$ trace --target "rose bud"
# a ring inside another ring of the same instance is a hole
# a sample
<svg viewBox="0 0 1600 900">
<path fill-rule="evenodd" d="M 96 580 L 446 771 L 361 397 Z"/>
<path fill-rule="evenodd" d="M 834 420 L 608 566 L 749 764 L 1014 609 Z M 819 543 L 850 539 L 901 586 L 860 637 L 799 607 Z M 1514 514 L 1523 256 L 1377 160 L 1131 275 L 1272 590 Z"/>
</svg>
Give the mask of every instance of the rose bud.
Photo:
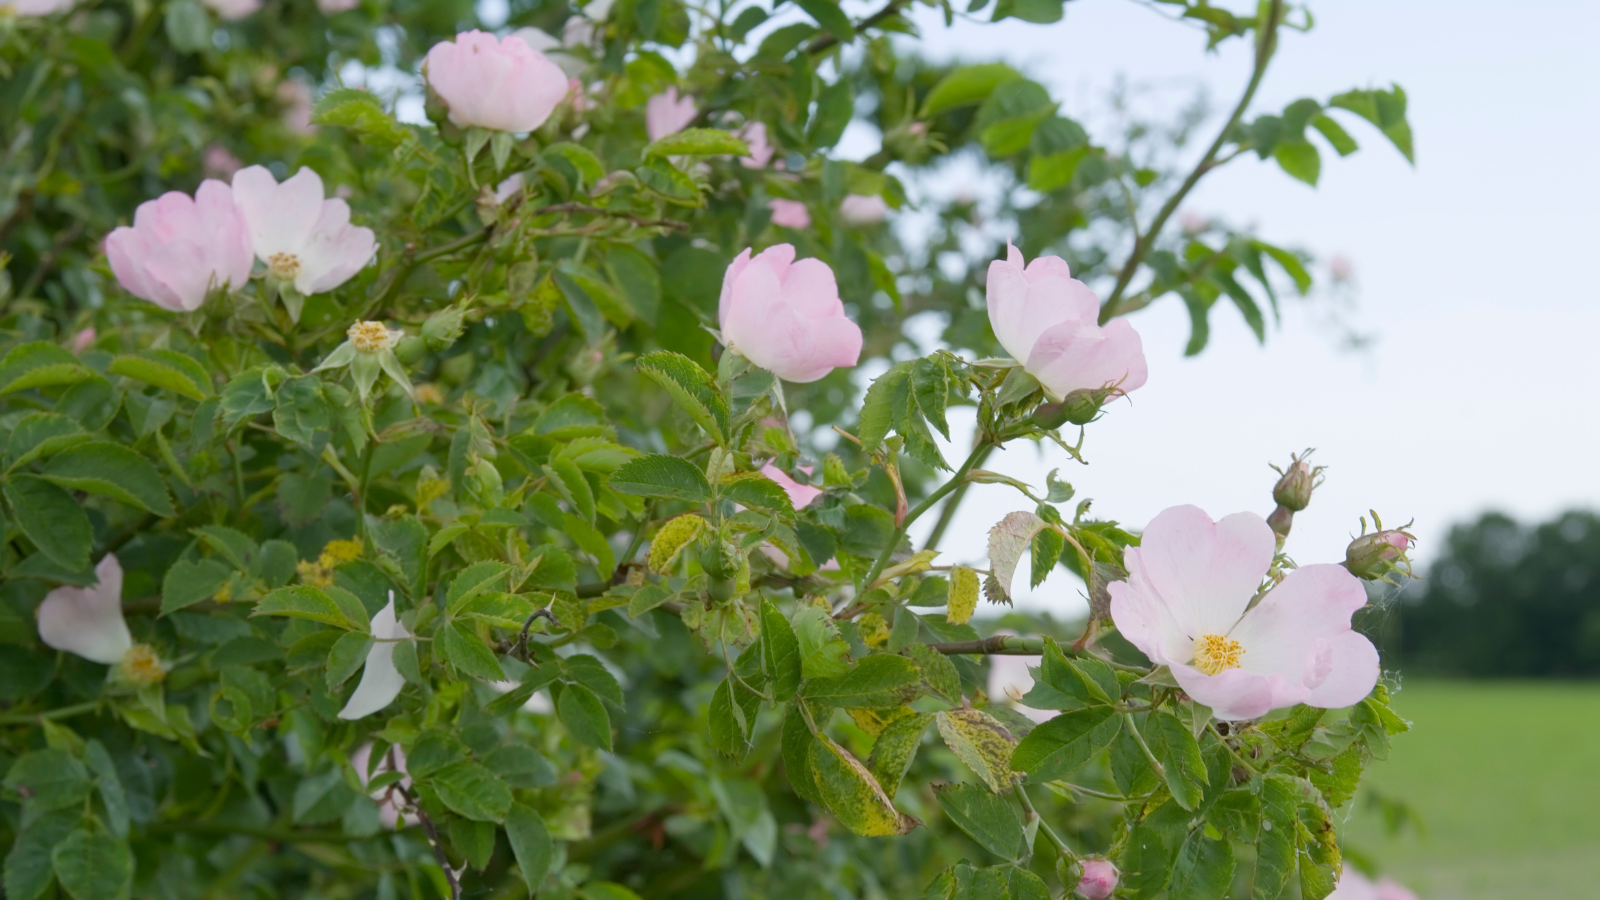
<svg viewBox="0 0 1600 900">
<path fill-rule="evenodd" d="M 1348 545 L 1344 567 L 1359 577 L 1368 580 L 1389 580 L 1387 576 L 1395 571 L 1411 575 L 1410 561 L 1407 554 L 1416 537 L 1404 530 L 1405 526 L 1400 529 L 1384 529 L 1374 512 L 1375 532 L 1362 534 Z"/>
<path fill-rule="evenodd" d="M 1082 861 L 1083 875 L 1076 888 L 1076 892 L 1089 900 L 1105 900 L 1111 896 L 1119 881 L 1119 872 L 1115 865 L 1108 860 L 1100 859 L 1087 859 Z"/>
</svg>

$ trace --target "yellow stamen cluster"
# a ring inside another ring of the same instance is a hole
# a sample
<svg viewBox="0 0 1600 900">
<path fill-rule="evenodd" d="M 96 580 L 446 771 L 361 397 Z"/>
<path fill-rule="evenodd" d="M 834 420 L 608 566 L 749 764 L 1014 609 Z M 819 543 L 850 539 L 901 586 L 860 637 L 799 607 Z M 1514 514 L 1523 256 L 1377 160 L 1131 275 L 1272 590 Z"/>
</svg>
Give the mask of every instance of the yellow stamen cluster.
<svg viewBox="0 0 1600 900">
<path fill-rule="evenodd" d="M 1208 634 L 1197 638 L 1194 645 L 1194 664 L 1196 668 L 1208 675 L 1217 675 L 1227 670 L 1240 667 L 1242 655 L 1246 652 L 1240 642 L 1227 636 Z"/>
<path fill-rule="evenodd" d="M 352 345 L 359 351 L 367 353 L 376 353 L 393 348 L 398 342 L 402 332 L 389 330 L 382 322 L 372 321 L 358 321 L 349 327 L 347 335 Z"/>
<path fill-rule="evenodd" d="M 302 264 L 296 255 L 288 253 L 279 252 L 271 255 L 267 260 L 270 273 L 277 277 L 285 279 L 294 279 L 299 273 Z"/>
<path fill-rule="evenodd" d="M 166 673 L 156 652 L 148 644 L 135 644 L 126 653 L 118 665 L 118 672 L 125 681 L 136 686 L 143 687 L 162 682 Z"/>
<path fill-rule="evenodd" d="M 363 546 L 360 540 L 333 540 L 326 545 L 318 559 L 314 562 L 303 560 L 297 563 L 296 570 L 303 584 L 319 587 L 328 587 L 332 585 L 335 570 L 343 564 L 358 559 L 362 552 Z"/>
</svg>

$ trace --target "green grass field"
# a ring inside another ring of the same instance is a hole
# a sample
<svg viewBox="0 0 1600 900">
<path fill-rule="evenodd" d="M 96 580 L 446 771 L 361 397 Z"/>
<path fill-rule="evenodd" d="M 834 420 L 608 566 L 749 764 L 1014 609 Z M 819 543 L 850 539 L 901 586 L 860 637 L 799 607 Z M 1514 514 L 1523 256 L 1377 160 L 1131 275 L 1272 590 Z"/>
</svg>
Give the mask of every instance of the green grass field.
<svg viewBox="0 0 1600 900">
<path fill-rule="evenodd" d="M 1423 833 L 1406 827 L 1398 836 L 1388 835 L 1381 817 L 1360 797 L 1345 832 L 1345 843 L 1415 890 L 1423 900 L 1593 900 L 1600 897 L 1600 684 L 1411 681 L 1395 697 L 1394 708 L 1414 723 L 1412 732 L 1396 737 L 1391 758 L 1370 768 L 1367 783 L 1383 795 L 1409 804 L 1422 818 Z"/>
</svg>

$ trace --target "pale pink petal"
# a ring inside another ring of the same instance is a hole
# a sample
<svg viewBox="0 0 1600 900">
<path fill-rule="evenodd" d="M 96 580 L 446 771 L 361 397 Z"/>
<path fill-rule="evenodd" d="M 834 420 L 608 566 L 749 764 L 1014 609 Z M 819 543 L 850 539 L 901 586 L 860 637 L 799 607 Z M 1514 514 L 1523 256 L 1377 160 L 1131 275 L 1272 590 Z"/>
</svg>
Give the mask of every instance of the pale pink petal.
<svg viewBox="0 0 1600 900">
<path fill-rule="evenodd" d="M 804 259 L 792 263 L 780 274 L 782 291 L 786 304 L 802 317 L 808 319 L 818 319 L 843 316 L 843 305 L 840 299 L 835 275 L 827 264 L 817 259 Z"/>
<path fill-rule="evenodd" d="M 1417 894 L 1390 878 L 1384 877 L 1379 880 L 1375 887 L 1375 900 L 1418 900 Z"/>
<path fill-rule="evenodd" d="M 779 198 L 770 199 L 767 205 L 771 213 L 771 220 L 773 224 L 782 227 L 796 229 L 805 229 L 810 227 L 811 221 L 808 209 L 803 202 Z"/>
<path fill-rule="evenodd" d="M 370 262 L 376 251 L 375 235 L 372 229 L 351 225 L 348 205 L 341 199 L 324 200 L 321 216 L 300 253 L 301 269 L 296 279 L 296 288 L 303 294 L 310 295 L 334 289 L 352 277 Z"/>
<path fill-rule="evenodd" d="M 1127 393 L 1142 386 L 1149 375 L 1140 337 L 1128 322 L 1118 319 L 1101 329 L 1091 320 L 1070 320 L 1050 328 L 1041 335 L 1024 361 L 1028 372 L 1036 377 L 1053 398 L 1059 400 L 1076 391 L 1085 390 L 1093 391 L 1113 387 Z"/>
<path fill-rule="evenodd" d="M 1226 670 L 1217 675 L 1208 675 L 1186 664 L 1172 664 L 1171 671 L 1181 687 L 1195 701 L 1211 708 L 1216 718 L 1227 721 L 1247 720 L 1257 718 L 1278 707 L 1292 705 L 1299 700 L 1293 694 L 1293 687 L 1279 675 L 1259 675 L 1240 668 Z"/>
<path fill-rule="evenodd" d="M 1119 881 L 1119 872 L 1114 864 L 1105 859 L 1085 859 L 1082 864 L 1083 873 L 1075 891 L 1087 900 L 1106 900 L 1111 897 Z"/>
<path fill-rule="evenodd" d="M 1347 864 L 1343 869 L 1335 889 L 1323 900 L 1378 900 L 1377 888 L 1373 883 Z"/>
<path fill-rule="evenodd" d="M 398 640 L 408 639 L 413 636 L 397 619 L 394 596 L 391 591 L 388 603 L 371 620 L 370 631 L 375 641 L 367 656 L 360 681 L 344 708 L 338 714 L 339 718 L 348 720 L 359 719 L 383 709 L 396 699 L 404 687 L 405 681 L 393 663 L 393 656 Z"/>
<path fill-rule="evenodd" d="M 991 703 L 1008 702 L 1014 709 L 1033 721 L 1041 723 L 1057 716 L 1057 711 L 1036 709 L 1022 704 L 1021 699 L 1034 687 L 1035 681 L 1029 667 L 1037 668 L 1041 660 L 1038 656 L 995 655 L 989 658 L 989 672 L 986 691 Z"/>
<path fill-rule="evenodd" d="M 1337 564 L 1314 564 L 1294 569 L 1227 633 L 1246 649 L 1241 664 L 1245 669 L 1262 674 L 1277 673 L 1297 683 L 1304 682 L 1315 644 L 1319 639 L 1330 640 L 1350 632 L 1350 616 L 1366 604 L 1366 594 L 1361 581 Z"/>
<path fill-rule="evenodd" d="M 862 342 L 859 326 L 844 316 L 832 270 L 816 259 L 793 263 L 794 247 L 779 244 L 750 259 L 747 250 L 728 268 L 718 309 L 725 343 L 754 363 L 786 380 L 802 383 L 817 380 L 836 367 L 854 365 L 859 359 Z"/>
<path fill-rule="evenodd" d="M 401 813 L 400 808 L 404 801 L 400 791 L 411 787 L 413 781 L 407 772 L 405 751 L 398 745 L 391 745 L 374 767 L 370 758 L 373 745 L 369 741 L 350 754 L 349 761 L 363 787 L 376 777 L 394 771 L 401 773 L 401 778 L 395 784 L 371 793 L 371 798 L 377 803 L 380 820 L 385 827 L 391 829 L 410 826 L 419 820 L 414 814 Z"/>
<path fill-rule="evenodd" d="M 751 248 L 745 248 L 726 269 L 720 295 L 718 312 L 719 326 L 725 328 L 734 284 L 751 261 Z"/>
<path fill-rule="evenodd" d="M 766 124 L 757 120 L 746 124 L 737 134 L 746 141 L 750 151 L 748 156 L 740 157 L 740 164 L 748 168 L 764 168 L 770 161 L 775 151 L 768 141 Z"/>
<path fill-rule="evenodd" d="M 1146 529 L 1140 547 L 1126 552 L 1130 568 L 1138 565 L 1167 606 L 1181 629 L 1193 639 L 1207 634 L 1228 635 L 1256 592 L 1276 552 L 1276 538 L 1267 523 L 1255 513 L 1236 513 L 1214 523 L 1204 511 L 1194 506 L 1177 506 L 1159 513 Z"/>
<path fill-rule="evenodd" d="M 515 33 L 502 39 L 480 31 L 469 31 L 433 46 L 427 54 L 425 71 L 428 83 L 446 105 L 452 122 L 462 127 L 476 127 L 509 132 L 530 132 L 543 124 L 568 92 L 567 77 L 561 68 Z"/>
<path fill-rule="evenodd" d="M 1110 612 L 1118 631 L 1156 665 L 1188 662 L 1192 658 L 1194 637 L 1181 628 L 1164 601 L 1151 585 L 1142 567 L 1137 561 L 1139 549 L 1130 547 L 1124 552 L 1130 574 L 1128 580 L 1109 583 L 1108 588 L 1111 597 Z"/>
<path fill-rule="evenodd" d="M 97 584 L 87 587 L 62 586 L 49 591 L 37 610 L 38 628 L 41 641 L 52 648 L 69 652 L 94 662 L 109 665 L 119 662 L 134 643 L 121 610 L 123 571 L 114 554 L 106 554 L 96 567 Z"/>
<path fill-rule="evenodd" d="M 809 505 L 818 497 L 823 494 L 823 490 L 799 483 L 782 470 L 768 461 L 759 471 L 763 475 L 780 485 L 786 493 L 795 509 L 800 509 Z"/>
<path fill-rule="evenodd" d="M 1013 262 L 996 260 L 988 265 L 986 292 L 990 322 L 997 339 L 1005 350 L 1020 361 L 1025 361 L 1038 335 L 1024 318 L 1023 311 L 1029 287 L 1022 266 Z"/>
<path fill-rule="evenodd" d="M 886 219 L 890 211 L 887 202 L 879 195 L 870 195 L 850 194 L 840 203 L 839 212 L 840 216 L 846 223 L 854 225 L 869 225 L 879 223 Z"/>
<path fill-rule="evenodd" d="M 314 170 L 304 166 L 280 185 L 268 170 L 261 166 L 250 166 L 237 172 L 233 179 L 233 197 L 249 228 L 255 255 L 264 261 L 279 253 L 299 255 L 321 216 L 325 193 L 322 181 Z"/>
</svg>

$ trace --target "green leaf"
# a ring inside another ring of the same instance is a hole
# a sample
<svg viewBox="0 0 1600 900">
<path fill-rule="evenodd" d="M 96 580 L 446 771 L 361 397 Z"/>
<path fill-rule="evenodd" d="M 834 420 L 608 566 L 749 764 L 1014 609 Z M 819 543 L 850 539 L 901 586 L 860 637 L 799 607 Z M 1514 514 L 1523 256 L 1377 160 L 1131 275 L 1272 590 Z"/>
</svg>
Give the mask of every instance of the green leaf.
<svg viewBox="0 0 1600 900">
<path fill-rule="evenodd" d="M 857 437 L 862 441 L 861 451 L 865 454 L 870 454 L 877 449 L 889 432 L 895 418 L 894 400 L 897 392 L 909 381 L 912 361 L 904 361 L 893 366 L 877 378 L 867 390 L 860 414 Z"/>
<path fill-rule="evenodd" d="M 989 63 L 962 67 L 941 79 L 927 95 L 922 112 L 923 117 L 932 116 L 953 108 L 981 103 L 1000 85 L 1023 79 L 1021 73 L 1004 63 Z"/>
<path fill-rule="evenodd" d="M 1188 832 L 1191 816 L 1175 803 L 1165 802 L 1139 821 L 1130 832 L 1125 855 L 1121 867 L 1123 873 L 1118 894 L 1132 900 L 1150 900 L 1167 885 L 1176 859 Z"/>
<path fill-rule="evenodd" d="M 350 632 L 340 636 L 333 645 L 329 653 L 326 666 L 326 683 L 329 691 L 335 691 L 366 663 L 367 656 L 374 643 L 370 635 L 358 632 Z"/>
<path fill-rule="evenodd" d="M 1415 163 L 1412 131 L 1407 120 L 1407 96 L 1400 86 L 1394 84 L 1390 90 L 1354 90 L 1332 97 L 1327 105 L 1352 111 L 1375 125 L 1411 163 Z"/>
<path fill-rule="evenodd" d="M 117 839 L 98 827 L 85 826 L 79 828 L 53 849 L 52 860 L 57 880 L 73 900 L 117 900 L 129 887 L 133 873 L 133 856 L 126 842 Z"/>
<path fill-rule="evenodd" d="M 1019 866 L 1009 869 L 1009 892 L 1011 900 L 1051 900 L 1051 891 L 1041 877 Z"/>
<path fill-rule="evenodd" d="M 1037 24 L 1051 24 L 1061 20 L 1066 0 L 997 0 L 991 21 L 998 22 L 1006 18 L 1013 18 Z"/>
<path fill-rule="evenodd" d="M 1275 261 L 1294 282 L 1299 293 L 1303 295 L 1309 290 L 1312 284 L 1312 278 L 1297 255 L 1281 248 L 1259 241 L 1251 241 L 1251 246 L 1266 254 Z"/>
<path fill-rule="evenodd" d="M 127 839 L 130 822 L 130 814 L 127 795 L 110 754 L 99 740 L 91 739 L 85 745 L 84 760 L 94 779 L 112 831 L 119 839 Z"/>
<path fill-rule="evenodd" d="M 729 677 L 720 682 L 715 690 L 708 711 L 710 741 L 713 749 L 736 760 L 742 760 L 750 747 L 750 739 L 754 724 L 754 718 L 759 708 L 760 699 Z"/>
<path fill-rule="evenodd" d="M 1092 657 L 1067 658 L 1053 638 L 1046 638 L 1039 674 L 1035 687 L 1023 699 L 1024 705 L 1041 709 L 1075 709 L 1085 706 L 1111 704 L 1121 697 L 1121 687 L 1114 671 L 1105 663 Z"/>
<path fill-rule="evenodd" d="M 93 377 L 95 373 L 64 348 L 45 342 L 30 342 L 13 347 L 0 361 L 0 395 L 33 388 L 75 383 Z"/>
<path fill-rule="evenodd" d="M 652 454 L 629 461 L 612 473 L 608 483 L 611 488 L 619 493 L 679 500 L 697 504 L 711 500 L 711 486 L 703 473 L 695 466 L 682 458 L 660 454 Z"/>
<path fill-rule="evenodd" d="M 459 572 L 450 583 L 446 599 L 447 612 L 451 615 L 456 615 L 470 601 L 485 591 L 494 590 L 503 591 L 505 587 L 504 577 L 509 568 L 504 563 L 493 561 L 481 561 L 468 566 Z"/>
<path fill-rule="evenodd" d="M 849 17 L 843 11 L 835 0 L 796 0 L 797 4 L 821 27 L 846 43 L 855 40 L 856 31 Z"/>
<path fill-rule="evenodd" d="M 827 608 L 807 605 L 801 608 L 796 614 L 792 622 L 800 649 L 803 675 L 806 679 L 831 678 L 843 675 L 848 669 L 849 645 L 840 639 L 838 629 Z"/>
<path fill-rule="evenodd" d="M 336 588 L 322 589 L 305 585 L 296 585 L 273 590 L 260 600 L 251 614 L 252 616 L 271 615 L 306 619 L 349 630 L 364 632 L 368 631 L 368 621 L 355 618 L 348 602 L 341 603 L 333 593 L 349 594 Z M 355 609 L 360 609 L 360 601 L 355 600 Z"/>
<path fill-rule="evenodd" d="M 1173 870 L 1167 893 L 1168 900 L 1212 900 L 1226 896 L 1233 880 L 1235 861 L 1231 843 L 1227 840 L 1214 840 L 1205 836 L 1205 828 L 1192 832 L 1184 842 Z"/>
<path fill-rule="evenodd" d="M 464 674 L 486 681 L 506 681 L 506 676 L 494 653 L 468 624 L 461 622 L 452 622 L 435 632 L 437 651 L 442 658 Z"/>
<path fill-rule="evenodd" d="M 195 400 L 203 400 L 212 394 L 211 377 L 201 365 L 189 356 L 172 350 L 149 349 L 130 356 L 120 356 L 114 359 L 107 369 L 108 374 L 124 376 L 170 390 Z"/>
<path fill-rule="evenodd" d="M 1164 777 L 1175 801 L 1186 810 L 1194 810 L 1202 800 L 1208 779 L 1206 766 L 1197 741 L 1190 727 L 1169 712 L 1153 713 L 1146 721 L 1144 737 L 1164 769 Z"/>
<path fill-rule="evenodd" d="M 1283 894 L 1297 869 L 1297 843 L 1296 834 L 1299 824 L 1296 810 L 1299 791 L 1291 779 L 1270 775 L 1261 781 L 1260 794 L 1262 821 L 1256 848 L 1257 861 L 1253 881 L 1253 900 L 1275 900 Z"/>
<path fill-rule="evenodd" d="M 312 123 L 346 128 L 355 132 L 362 143 L 382 149 L 396 148 L 414 133 L 400 123 L 384 109 L 380 100 L 372 92 L 353 88 L 341 88 L 330 91 L 317 101 L 312 113 Z"/>
<path fill-rule="evenodd" d="M 581 685 L 569 684 L 562 687 L 556 704 L 558 717 L 575 740 L 583 744 L 608 751 L 612 749 L 612 737 L 609 715 L 599 697 L 588 688 Z"/>
<path fill-rule="evenodd" d="M 898 811 L 868 770 L 846 750 L 824 735 L 818 734 L 809 748 L 811 768 L 822 803 L 853 833 L 866 837 L 905 834 L 921 824 L 919 820 Z"/>
<path fill-rule="evenodd" d="M 1038 726 L 1019 743 L 1012 757 L 1011 766 L 1015 770 L 1027 772 L 1033 781 L 1047 781 L 1065 778 L 1083 765 L 1095 754 L 1109 745 L 1121 729 L 1121 720 L 1110 706 L 1098 706 L 1064 713 Z"/>
<path fill-rule="evenodd" d="M 500 778 L 482 764 L 467 760 L 461 760 L 445 766 L 432 774 L 427 781 L 444 804 L 458 814 L 472 820 L 497 823 L 505 819 L 512 804 L 512 792 Z"/>
<path fill-rule="evenodd" d="M 1320 154 L 1316 147 L 1308 141 L 1302 139 L 1297 141 L 1281 142 L 1273 149 L 1273 157 L 1287 174 L 1310 185 L 1315 186 L 1319 178 L 1321 165 Z"/>
<path fill-rule="evenodd" d="M 727 402 L 712 376 L 691 359 L 678 353 L 667 351 L 658 351 L 640 356 L 635 363 L 637 371 L 661 385 L 679 406 L 704 430 L 720 443 L 726 440 L 729 424 L 729 411 Z"/>
<path fill-rule="evenodd" d="M 880 654 L 865 657 L 846 673 L 836 677 L 809 680 L 805 686 L 804 696 L 809 703 L 847 708 L 881 709 L 906 703 L 916 693 L 922 681 L 920 672 L 911 660 L 897 655 Z"/>
<path fill-rule="evenodd" d="M 520 803 L 514 803 L 505 817 L 505 830 L 523 879 L 532 895 L 537 893 L 551 864 L 554 849 L 549 832 L 542 818 L 534 810 Z"/>
<path fill-rule="evenodd" d="M 829 148 L 837 144 L 853 116 L 855 107 L 854 87 L 849 79 L 840 79 L 822 90 L 818 97 L 817 106 L 807 131 L 807 140 L 815 148 Z M 832 0 L 797 0 L 811 13 L 808 2 L 838 11 Z M 840 17 L 848 24 L 848 18 L 841 13 Z"/>
<path fill-rule="evenodd" d="M 643 154 L 645 158 L 660 157 L 706 155 L 725 155 L 744 156 L 750 153 L 747 143 L 732 132 L 708 128 L 688 128 L 657 140 L 645 147 Z"/>
<path fill-rule="evenodd" d="M 163 616 L 210 598 L 231 578 L 234 569 L 219 560 L 207 558 L 195 561 L 179 560 L 169 567 L 163 580 L 161 612 Z"/>
<path fill-rule="evenodd" d="M 44 556 L 67 570 L 75 572 L 87 569 L 92 546 L 93 532 L 84 510 L 65 490 L 37 476 L 17 474 L 7 478 L 3 484 L 3 492 L 18 525 Z"/>
<path fill-rule="evenodd" d="M 935 718 L 933 713 L 913 713 L 893 720 L 876 736 L 868 763 L 868 769 L 889 797 L 893 797 L 915 757 L 927 725 Z"/>
<path fill-rule="evenodd" d="M 959 672 L 947 656 L 926 644 L 911 644 L 901 651 L 917 664 L 925 683 L 936 693 L 952 703 L 959 703 L 962 697 Z M 907 610 L 901 610 L 897 615 L 896 626 L 903 620 L 917 624 L 916 616 Z"/>
<path fill-rule="evenodd" d="M 330 437 L 333 420 L 332 411 L 322 391 L 320 379 L 315 374 L 287 379 L 278 387 L 274 412 L 274 425 L 279 434 L 318 453 Z"/>
<path fill-rule="evenodd" d="M 88 435 L 75 419 L 55 413 L 35 412 L 23 416 L 12 429 L 7 444 L 7 455 L 12 467 L 20 466 L 37 458 L 45 457 L 88 439 Z"/>
<path fill-rule="evenodd" d="M 768 690 L 774 702 L 784 703 L 793 697 L 802 679 L 802 665 L 800 647 L 796 634 L 789 622 L 768 598 L 762 597 L 760 608 L 760 619 L 763 667 L 768 678 Z"/>
<path fill-rule="evenodd" d="M 43 473 L 44 478 L 65 488 L 104 495 L 123 503 L 141 508 L 163 518 L 169 518 L 175 514 L 165 483 L 156 467 L 139 454 L 120 445 L 108 442 L 95 441 L 68 448 L 50 460 Z"/>
<path fill-rule="evenodd" d="M 1023 824 L 1013 802 L 973 784 L 962 784 L 935 787 L 935 794 L 945 815 L 983 848 L 1004 860 L 1018 860 L 1026 851 Z"/>
<path fill-rule="evenodd" d="M 1347 156 L 1355 152 L 1358 148 L 1357 143 L 1336 120 L 1325 114 L 1318 114 L 1311 119 L 1310 123 L 1330 144 L 1341 157 Z"/>
<path fill-rule="evenodd" d="M 68 809 L 49 813 L 34 819 L 18 835 L 4 863 L 4 887 L 7 900 L 34 900 L 45 895 L 53 882 L 54 874 L 51 856 L 53 849 L 70 834 L 83 817 L 80 810 Z"/>
<path fill-rule="evenodd" d="M 793 514 L 793 506 L 787 493 L 781 485 L 759 472 L 736 472 L 723 477 L 716 487 L 720 498 L 729 500 L 748 507 L 773 511 L 787 517 Z"/>
<path fill-rule="evenodd" d="M 1018 742 L 1009 730 L 992 716 L 982 710 L 958 708 L 939 712 L 936 717 L 939 732 L 945 743 L 967 767 L 980 777 L 990 790 L 998 794 L 1010 790 L 1014 777 L 1010 761 Z"/>
<path fill-rule="evenodd" d="M 93 786 L 87 770 L 81 762 L 66 750 L 52 747 L 34 751 L 23 756 L 12 765 L 4 778 L 4 786 L 9 791 L 23 796 L 30 810 L 42 812 L 78 805 L 87 797 Z"/>
</svg>

